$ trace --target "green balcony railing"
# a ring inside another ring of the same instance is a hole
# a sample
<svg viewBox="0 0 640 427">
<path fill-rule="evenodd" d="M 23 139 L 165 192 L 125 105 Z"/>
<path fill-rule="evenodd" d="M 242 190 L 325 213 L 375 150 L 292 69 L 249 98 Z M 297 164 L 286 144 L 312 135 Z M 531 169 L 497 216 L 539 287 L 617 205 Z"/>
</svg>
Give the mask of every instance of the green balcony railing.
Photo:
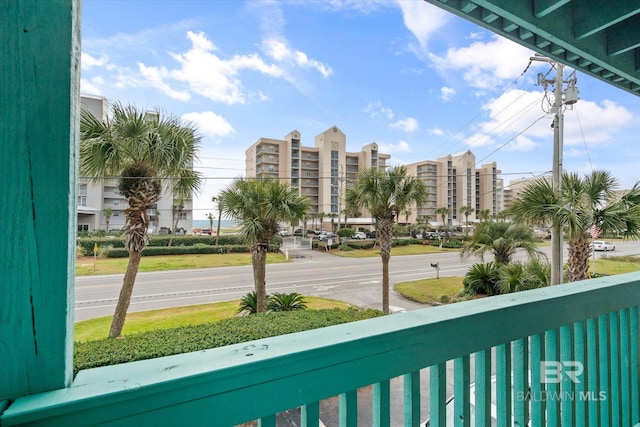
<svg viewBox="0 0 640 427">
<path fill-rule="evenodd" d="M 278 412 L 299 407 L 303 426 L 319 426 L 321 417 L 333 416 L 341 426 L 371 425 L 378 426 L 418 426 L 429 417 L 432 426 L 445 426 L 448 408 L 454 411 L 455 425 L 470 426 L 474 414 L 476 425 L 491 425 L 493 416 L 497 426 L 631 426 L 640 421 L 638 386 L 638 332 L 640 293 L 640 274 L 627 274 L 431 308 L 209 350 L 83 371 L 78 374 L 70 388 L 19 398 L 11 404 L 0 419 L 2 426 L 25 425 L 198 425 L 231 426 L 257 419 L 261 426 L 275 426 Z M 336 405 L 324 405 L 322 400 L 333 397 Z"/>
</svg>

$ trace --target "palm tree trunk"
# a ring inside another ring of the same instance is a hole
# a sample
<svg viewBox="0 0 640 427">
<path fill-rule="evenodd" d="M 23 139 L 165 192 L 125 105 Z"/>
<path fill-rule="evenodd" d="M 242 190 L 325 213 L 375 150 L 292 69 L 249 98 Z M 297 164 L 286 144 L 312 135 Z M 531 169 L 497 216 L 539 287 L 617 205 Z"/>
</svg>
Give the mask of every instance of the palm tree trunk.
<svg viewBox="0 0 640 427">
<path fill-rule="evenodd" d="M 109 334 L 109 338 L 116 338 L 120 336 L 123 328 L 135 281 L 143 251 L 130 251 L 128 263 L 118 301 L 112 321 Z"/>
<path fill-rule="evenodd" d="M 389 293 L 389 262 L 391 254 L 392 240 L 393 226 L 394 224 L 393 219 L 381 219 L 383 220 L 378 220 L 376 230 L 377 228 L 378 237 L 380 241 L 380 253 L 382 261 L 382 307 L 384 314 L 390 314 Z"/>
<path fill-rule="evenodd" d="M 254 283 L 257 301 L 257 313 L 263 313 L 267 311 L 266 294 L 266 261 L 268 244 L 258 243 L 253 249 L 251 254 L 252 256 L 252 264 L 254 275 Z"/>
<path fill-rule="evenodd" d="M 568 281 L 571 282 L 588 279 L 587 273 L 589 265 L 590 252 L 589 247 L 589 235 L 585 233 L 578 238 L 568 241 L 569 250 L 567 263 L 568 265 Z"/>
</svg>

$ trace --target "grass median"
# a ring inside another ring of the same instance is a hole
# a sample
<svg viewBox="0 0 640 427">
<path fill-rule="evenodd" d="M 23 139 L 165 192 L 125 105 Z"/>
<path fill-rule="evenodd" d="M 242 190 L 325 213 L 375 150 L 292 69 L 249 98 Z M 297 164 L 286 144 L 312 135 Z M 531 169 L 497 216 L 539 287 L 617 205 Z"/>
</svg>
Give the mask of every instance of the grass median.
<svg viewBox="0 0 640 427">
<path fill-rule="evenodd" d="M 160 329 L 170 329 L 214 322 L 224 319 L 236 317 L 239 305 L 239 300 L 223 302 L 179 307 L 128 313 L 123 332 L 124 336 L 137 334 Z M 105 339 L 108 335 L 112 315 L 75 323 L 74 342 L 84 342 Z M 344 309 L 351 306 L 346 303 L 335 300 L 306 296 L 307 308 L 315 310 L 337 308 Z"/>
</svg>

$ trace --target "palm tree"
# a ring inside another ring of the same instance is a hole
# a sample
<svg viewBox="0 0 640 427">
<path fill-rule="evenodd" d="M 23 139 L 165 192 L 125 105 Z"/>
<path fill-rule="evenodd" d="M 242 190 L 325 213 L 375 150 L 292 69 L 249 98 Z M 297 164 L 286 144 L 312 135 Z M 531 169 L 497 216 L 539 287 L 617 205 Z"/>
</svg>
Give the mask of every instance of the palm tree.
<svg viewBox="0 0 640 427">
<path fill-rule="evenodd" d="M 222 200 L 220 195 L 217 196 L 219 197 L 212 197 L 212 202 L 218 202 L 218 218 L 215 243 L 216 247 L 219 243 L 219 240 L 221 224 L 223 209 Z"/>
<path fill-rule="evenodd" d="M 296 191 L 288 185 L 275 180 L 252 180 L 238 179 L 221 192 L 220 198 L 225 213 L 241 224 L 241 234 L 250 246 L 254 276 L 254 282 L 257 299 L 257 312 L 266 312 L 267 308 L 265 279 L 266 273 L 266 258 L 270 242 L 279 230 L 279 222 L 290 222 L 303 217 L 309 209 L 309 203 L 306 197 L 298 195 Z"/>
<path fill-rule="evenodd" d="M 442 227 L 445 233 L 445 240 L 447 241 L 449 240 L 449 236 L 447 224 L 447 218 L 451 211 L 448 207 L 440 207 L 435 210 L 436 215 L 440 215 L 442 222 Z"/>
<path fill-rule="evenodd" d="M 336 231 L 335 224 L 335 220 L 338 216 L 338 214 L 332 212 L 327 214 L 331 221 L 331 229 L 332 231 Z"/>
<path fill-rule="evenodd" d="M 113 210 L 109 208 L 105 208 L 103 212 L 104 218 L 105 218 L 106 228 L 106 232 L 108 235 L 109 231 L 109 226 L 111 217 L 113 213 Z"/>
<path fill-rule="evenodd" d="M 394 222 L 395 217 L 413 203 L 421 204 L 427 196 L 426 187 L 423 182 L 414 177 L 407 176 L 406 167 L 398 166 L 385 170 L 375 168 L 362 170 L 351 188 L 347 190 L 347 206 L 354 206 L 363 207 L 370 212 L 375 222 L 375 228 L 380 244 L 380 253 L 382 261 L 382 306 L 384 314 L 389 314 L 389 263 Z"/>
<path fill-rule="evenodd" d="M 178 228 L 180 217 L 184 209 L 184 198 L 178 197 L 176 204 L 172 208 L 172 214 L 174 222 L 173 231 L 170 237 L 168 244 L 169 247 L 172 246 L 173 238 L 175 235 Z"/>
<path fill-rule="evenodd" d="M 489 209 L 486 209 L 478 211 L 477 216 L 478 218 L 481 222 L 490 220 L 491 218 L 491 212 Z"/>
<path fill-rule="evenodd" d="M 160 198 L 163 184 L 173 193 L 179 196 L 188 196 L 201 185 L 201 176 L 192 170 L 192 166 L 197 157 L 200 139 L 194 126 L 183 122 L 178 118 L 169 115 L 150 120 L 146 117 L 146 111 L 117 103 L 112 106 L 112 116 L 102 122 L 85 110 L 81 111 L 80 128 L 80 173 L 96 181 L 113 176 L 119 176 L 119 190 L 128 202 L 128 207 L 125 211 L 125 247 L 129 253 L 128 265 L 108 336 L 115 338 L 121 334 L 143 251 L 148 242 L 149 211 Z M 169 178 L 162 182 L 160 177 Z"/>
<path fill-rule="evenodd" d="M 468 221 L 470 214 L 474 212 L 474 209 L 470 206 L 464 206 L 460 208 L 459 212 L 465 216 L 465 235 L 469 236 L 468 235 L 469 225 L 469 221 Z"/>
<path fill-rule="evenodd" d="M 206 214 L 206 216 L 209 221 L 210 225 L 209 230 L 213 230 L 213 222 L 214 218 L 215 218 L 211 212 L 210 212 Z"/>
<path fill-rule="evenodd" d="M 404 213 L 405 217 L 405 225 L 409 225 L 409 217 L 412 213 L 411 209 L 405 209 L 403 213 Z"/>
<path fill-rule="evenodd" d="M 474 255 L 479 256 L 481 260 L 484 260 L 484 253 L 489 252 L 494 253 L 495 261 L 500 264 L 508 264 L 511 260 L 516 250 L 523 249 L 531 256 L 536 258 L 544 256 L 535 246 L 535 236 L 530 228 L 520 224 L 514 224 L 503 222 L 488 221 L 478 224 L 470 240 L 465 243 L 460 255 L 464 258 Z"/>
<path fill-rule="evenodd" d="M 160 212 L 159 210 L 155 210 L 154 214 L 155 222 L 155 234 L 157 235 L 159 232 L 159 220 Z"/>
<path fill-rule="evenodd" d="M 608 171 L 595 171 L 581 179 L 576 173 L 563 173 L 560 191 L 556 193 L 548 180 L 539 180 L 527 186 L 520 196 L 512 203 L 509 212 L 514 219 L 532 226 L 559 226 L 567 237 L 569 249 L 567 278 L 569 282 L 587 279 L 588 264 L 591 251 L 589 247 L 590 239 L 589 229 L 593 226 L 599 228 L 602 233 L 620 233 L 627 238 L 637 238 L 640 230 L 640 183 L 636 182 L 633 188 L 620 199 L 616 199 L 615 190 L 617 182 Z"/>
</svg>

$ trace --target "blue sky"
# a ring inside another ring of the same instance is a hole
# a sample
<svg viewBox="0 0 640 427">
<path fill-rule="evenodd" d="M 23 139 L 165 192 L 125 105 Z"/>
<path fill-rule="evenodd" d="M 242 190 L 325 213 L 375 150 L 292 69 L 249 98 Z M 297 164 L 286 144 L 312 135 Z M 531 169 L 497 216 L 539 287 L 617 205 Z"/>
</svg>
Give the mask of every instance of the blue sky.
<svg viewBox="0 0 640 427">
<path fill-rule="evenodd" d="M 479 163 L 496 161 L 505 181 L 550 172 L 553 136 L 541 86 L 535 85 L 537 73 L 550 71 L 547 63 L 536 62 L 521 76 L 534 52 L 419 0 L 293 0 L 289 1 L 231 0 L 83 0 L 82 10 L 82 93 L 104 96 L 108 99 L 170 113 L 196 123 L 203 137 L 200 161 L 196 168 L 206 177 L 204 188 L 194 201 L 194 218 L 201 219 L 215 207 L 209 200 L 236 177 L 244 175 L 244 151 L 260 137 L 281 138 L 295 129 L 301 132 L 303 145 L 313 146 L 315 136 L 335 124 L 347 135 L 347 151 L 359 151 L 363 145 L 376 141 L 381 151 L 392 155 L 391 165 L 430 159 L 470 149 Z M 625 189 L 640 179 L 637 140 L 640 129 L 640 99 L 578 71 L 579 103 L 565 112 L 564 167 L 570 172 L 589 173 L 593 168 L 611 171 Z"/>
</svg>

